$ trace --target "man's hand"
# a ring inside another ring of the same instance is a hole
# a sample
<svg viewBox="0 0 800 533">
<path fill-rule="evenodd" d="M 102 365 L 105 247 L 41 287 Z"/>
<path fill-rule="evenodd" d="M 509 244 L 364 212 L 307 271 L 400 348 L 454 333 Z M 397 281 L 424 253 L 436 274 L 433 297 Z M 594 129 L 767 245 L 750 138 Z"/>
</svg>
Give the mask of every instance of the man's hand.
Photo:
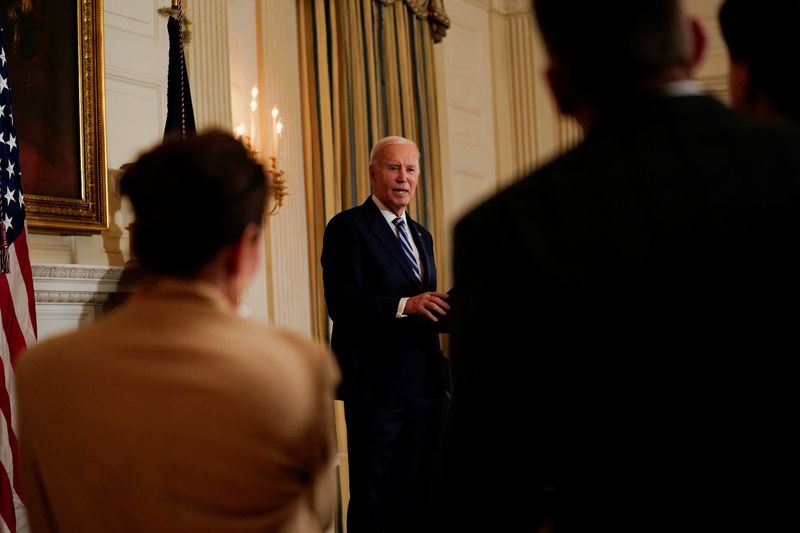
<svg viewBox="0 0 800 533">
<path fill-rule="evenodd" d="M 406 302 L 404 314 L 408 315 L 415 314 L 420 314 L 434 322 L 438 322 L 438 318 L 432 313 L 435 312 L 441 315 L 445 315 L 450 308 L 449 304 L 445 301 L 449 296 L 447 293 L 430 291 L 409 298 Z"/>
</svg>

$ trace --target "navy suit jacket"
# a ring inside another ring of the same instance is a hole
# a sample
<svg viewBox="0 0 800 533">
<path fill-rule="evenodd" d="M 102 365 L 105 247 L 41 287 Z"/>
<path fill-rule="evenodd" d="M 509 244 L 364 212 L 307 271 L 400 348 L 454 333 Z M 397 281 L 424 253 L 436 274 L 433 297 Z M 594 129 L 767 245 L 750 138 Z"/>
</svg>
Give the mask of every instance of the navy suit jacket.
<svg viewBox="0 0 800 533">
<path fill-rule="evenodd" d="M 362 205 L 343 211 L 332 218 L 325 229 L 321 261 L 326 302 L 333 325 L 331 344 L 339 362 L 343 375 L 339 393 L 341 399 L 352 402 L 366 402 L 386 406 L 397 406 L 422 395 L 434 396 L 443 394 L 446 386 L 446 361 L 442 355 L 434 323 L 418 316 L 396 317 L 399 299 L 437 289 L 432 237 L 428 231 L 406 214 L 407 222 L 419 253 L 423 277 L 420 283 L 404 259 L 398 238 L 370 196 Z"/>
</svg>

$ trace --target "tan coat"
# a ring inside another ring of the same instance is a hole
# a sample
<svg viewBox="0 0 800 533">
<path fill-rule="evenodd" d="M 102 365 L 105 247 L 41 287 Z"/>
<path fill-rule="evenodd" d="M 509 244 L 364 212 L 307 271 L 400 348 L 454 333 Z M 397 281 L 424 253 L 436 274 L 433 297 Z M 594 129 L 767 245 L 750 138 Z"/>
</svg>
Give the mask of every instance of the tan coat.
<svg viewBox="0 0 800 533">
<path fill-rule="evenodd" d="M 23 490 L 34 531 L 257 531 L 302 532 L 323 530 L 331 520 L 335 495 L 334 473 L 333 398 L 338 372 L 328 350 L 294 335 L 242 319 L 210 286 L 162 280 L 104 319 L 77 332 L 45 341 L 22 356 L 17 374 L 21 433 Z"/>
</svg>

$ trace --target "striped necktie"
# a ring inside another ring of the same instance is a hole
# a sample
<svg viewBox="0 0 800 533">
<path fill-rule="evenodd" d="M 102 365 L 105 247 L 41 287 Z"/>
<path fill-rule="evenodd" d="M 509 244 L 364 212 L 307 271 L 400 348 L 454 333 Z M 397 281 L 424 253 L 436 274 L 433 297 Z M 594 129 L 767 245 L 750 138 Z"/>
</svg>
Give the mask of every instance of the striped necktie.
<svg viewBox="0 0 800 533">
<path fill-rule="evenodd" d="M 398 217 L 393 220 L 393 224 L 397 227 L 400 244 L 409 265 L 418 279 L 421 281 L 421 276 L 419 266 L 415 257 L 413 251 L 408 235 L 405 228 L 405 222 L 402 217 Z"/>
</svg>

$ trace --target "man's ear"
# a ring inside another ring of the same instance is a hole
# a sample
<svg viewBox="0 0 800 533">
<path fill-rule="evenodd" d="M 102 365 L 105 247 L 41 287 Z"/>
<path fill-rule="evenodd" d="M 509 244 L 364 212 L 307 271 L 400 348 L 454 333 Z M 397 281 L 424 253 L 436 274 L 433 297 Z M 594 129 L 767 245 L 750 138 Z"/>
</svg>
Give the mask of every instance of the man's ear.
<svg viewBox="0 0 800 533">
<path fill-rule="evenodd" d="M 375 181 L 375 170 L 372 163 L 371 162 L 368 168 L 369 176 L 371 185 L 374 187 Z"/>
<path fill-rule="evenodd" d="M 695 17 L 689 17 L 690 30 L 690 34 L 692 42 L 691 55 L 691 67 L 693 71 L 697 69 L 705 54 L 707 46 L 707 38 L 706 33 L 700 21 Z"/>
</svg>

